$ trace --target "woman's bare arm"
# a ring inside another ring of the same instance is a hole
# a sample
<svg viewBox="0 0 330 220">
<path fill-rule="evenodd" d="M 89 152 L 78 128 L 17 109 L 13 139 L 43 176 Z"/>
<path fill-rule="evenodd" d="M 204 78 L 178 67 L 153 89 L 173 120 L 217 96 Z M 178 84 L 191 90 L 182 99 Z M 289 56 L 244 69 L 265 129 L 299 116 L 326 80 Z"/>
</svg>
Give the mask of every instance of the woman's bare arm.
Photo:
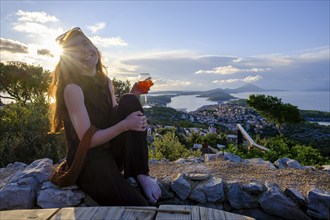
<svg viewBox="0 0 330 220">
<path fill-rule="evenodd" d="M 74 84 L 70 84 L 65 87 L 64 94 L 64 98 L 65 102 L 71 121 L 76 132 L 80 140 L 81 140 L 84 134 L 88 129 L 91 125 L 88 113 L 86 107 L 84 103 L 84 97 L 83 93 L 81 89 L 78 85 Z M 138 111 L 130 114 L 127 118 L 123 120 L 111 127 L 97 131 L 92 138 L 91 143 L 91 148 L 105 143 L 109 141 L 121 133 L 128 130 L 141 131 L 145 131 L 146 118 L 142 112 Z"/>
<path fill-rule="evenodd" d="M 115 93 L 112 82 L 109 78 L 109 85 L 108 83 L 109 87 L 109 88 L 111 96 L 112 102 L 113 107 L 117 105 L 117 102 L 115 97 Z"/>
</svg>

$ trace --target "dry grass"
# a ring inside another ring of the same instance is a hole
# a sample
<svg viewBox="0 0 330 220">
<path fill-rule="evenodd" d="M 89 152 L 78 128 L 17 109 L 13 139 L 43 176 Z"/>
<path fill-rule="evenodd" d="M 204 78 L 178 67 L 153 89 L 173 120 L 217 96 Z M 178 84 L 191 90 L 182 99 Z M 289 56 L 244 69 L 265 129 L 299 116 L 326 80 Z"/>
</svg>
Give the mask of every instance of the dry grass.
<svg viewBox="0 0 330 220">
<path fill-rule="evenodd" d="M 234 163 L 218 159 L 218 160 L 202 164 L 195 164 L 191 163 L 187 164 L 150 164 L 150 175 L 159 178 L 168 177 L 172 180 L 180 173 L 209 173 L 217 177 L 221 178 L 226 182 L 239 181 L 237 182 L 245 183 L 254 182 L 263 183 L 269 182 L 278 184 L 283 191 L 286 188 L 295 188 L 301 192 L 305 196 L 307 196 L 308 191 L 315 188 L 321 189 L 330 192 L 330 175 L 327 171 L 306 169 L 304 170 L 287 168 L 289 169 L 271 169 L 262 165 L 248 165 L 240 163 Z"/>
</svg>

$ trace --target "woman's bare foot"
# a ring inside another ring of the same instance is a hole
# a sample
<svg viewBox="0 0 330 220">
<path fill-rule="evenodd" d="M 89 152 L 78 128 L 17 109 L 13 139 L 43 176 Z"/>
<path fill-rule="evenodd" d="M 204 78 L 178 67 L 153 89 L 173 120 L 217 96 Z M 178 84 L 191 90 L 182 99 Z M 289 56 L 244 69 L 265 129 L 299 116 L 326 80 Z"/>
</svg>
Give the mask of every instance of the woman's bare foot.
<svg viewBox="0 0 330 220">
<path fill-rule="evenodd" d="M 149 176 L 142 174 L 138 175 L 137 174 L 137 179 L 142 187 L 144 192 L 148 199 L 150 203 L 155 204 L 160 197 L 161 195 L 161 190 L 156 181 L 154 180 Z"/>
</svg>

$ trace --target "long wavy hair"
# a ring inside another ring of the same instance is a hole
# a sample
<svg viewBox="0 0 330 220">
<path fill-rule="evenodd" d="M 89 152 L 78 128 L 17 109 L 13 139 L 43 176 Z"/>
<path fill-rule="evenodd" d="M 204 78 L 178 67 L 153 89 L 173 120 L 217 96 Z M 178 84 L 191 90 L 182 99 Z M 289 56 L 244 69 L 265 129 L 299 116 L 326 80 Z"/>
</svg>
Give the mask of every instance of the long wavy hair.
<svg viewBox="0 0 330 220">
<path fill-rule="evenodd" d="M 53 72 L 52 77 L 52 81 L 49 87 L 48 92 L 49 114 L 50 123 L 51 127 L 50 129 L 52 133 L 59 132 L 63 127 L 64 114 L 66 110 L 64 99 L 64 89 L 69 83 L 74 83 L 78 84 L 87 79 L 83 77 L 82 78 L 79 72 L 79 68 L 71 62 L 69 58 L 66 57 L 65 53 L 63 53 Z M 107 76 L 107 72 L 106 68 L 102 63 L 102 57 L 100 51 L 96 48 L 98 55 L 98 61 L 96 65 L 96 73 L 95 77 L 103 84 L 109 84 L 109 79 Z M 60 45 L 63 47 L 63 51 L 65 52 L 65 43 L 70 39 L 80 34 L 84 36 L 89 40 L 81 31 L 72 31 L 68 32 L 64 42 L 62 41 Z"/>
</svg>

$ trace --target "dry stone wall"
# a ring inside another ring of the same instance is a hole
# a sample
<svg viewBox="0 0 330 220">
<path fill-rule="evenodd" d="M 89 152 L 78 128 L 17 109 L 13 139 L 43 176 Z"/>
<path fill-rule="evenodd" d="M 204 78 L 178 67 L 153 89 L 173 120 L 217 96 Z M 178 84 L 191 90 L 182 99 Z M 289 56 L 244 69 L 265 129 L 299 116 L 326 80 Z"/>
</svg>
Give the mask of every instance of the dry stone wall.
<svg viewBox="0 0 330 220">
<path fill-rule="evenodd" d="M 279 186 L 274 183 L 267 183 L 262 184 L 255 182 L 244 184 L 235 181 L 231 182 L 225 182 L 221 178 L 216 177 L 209 173 L 178 173 L 176 178 L 172 180 L 166 177 L 157 180 L 162 190 L 162 195 L 158 204 L 180 204 L 195 205 L 213 208 L 245 215 L 253 217 L 257 219 L 329 219 L 330 199 L 330 193 L 317 189 L 310 190 L 306 198 L 296 189 L 289 188 L 282 191 Z M 33 162 L 29 165 L 17 162 L 0 169 L 0 210 L 40 208 L 70 207 L 79 206 L 92 206 L 97 205 L 76 186 L 64 188 L 59 188 L 47 180 L 54 170 L 53 160 L 45 158 Z M 220 156 L 225 159 L 234 163 L 246 163 L 263 164 L 272 169 L 291 167 L 298 169 L 304 169 L 298 162 L 287 158 L 281 158 L 273 164 L 259 158 L 247 160 L 243 160 L 237 156 L 229 153 L 225 153 L 221 155 L 217 154 L 208 154 L 201 158 L 181 158 L 173 163 L 190 163 L 194 166 L 198 166 L 202 163 L 218 159 Z M 134 179 L 127 179 L 133 187 L 138 187 Z M 161 163 L 161 161 L 154 160 L 150 160 L 150 163 Z"/>
</svg>

